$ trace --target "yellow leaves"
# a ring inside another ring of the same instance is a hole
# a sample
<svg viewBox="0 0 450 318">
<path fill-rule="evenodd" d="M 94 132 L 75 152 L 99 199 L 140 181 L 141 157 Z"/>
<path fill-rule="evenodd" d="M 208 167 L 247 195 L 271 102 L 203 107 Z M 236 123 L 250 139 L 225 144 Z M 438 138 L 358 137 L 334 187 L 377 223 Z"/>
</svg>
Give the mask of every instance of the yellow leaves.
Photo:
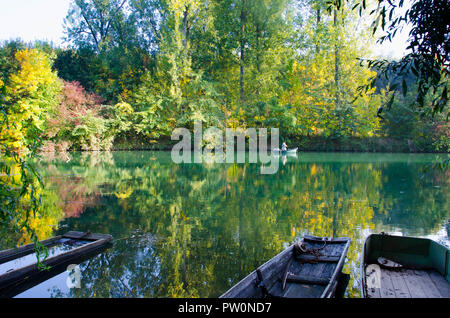
<svg viewBox="0 0 450 318">
<path fill-rule="evenodd" d="M 20 130 L 11 128 L 11 125 L 9 129 L 5 126 L 7 125 L 3 125 L 1 126 L 0 127 L 0 141 L 3 143 L 8 143 L 9 146 L 13 149 L 21 149 L 22 145 L 21 140 L 23 139 L 23 135 Z"/>
<path fill-rule="evenodd" d="M 49 239 L 53 234 L 54 229 L 56 229 L 58 225 L 58 220 L 57 220 L 50 216 L 41 216 L 35 215 L 37 216 L 31 216 L 28 223 L 30 227 L 34 230 L 39 240 Z M 27 231 L 24 229 L 22 232 L 22 236 L 19 242 L 20 245 L 32 243 Z"/>
<path fill-rule="evenodd" d="M 257 121 L 261 121 L 261 122 L 265 120 L 266 120 L 265 116 L 254 116 L 254 120 Z"/>
<path fill-rule="evenodd" d="M 122 200 L 125 199 L 129 198 L 133 192 L 133 188 L 131 187 L 127 187 L 125 188 L 120 190 L 114 193 L 117 198 Z"/>
<path fill-rule="evenodd" d="M 310 175 L 312 176 L 316 175 L 317 171 L 317 168 L 315 164 L 314 163 L 311 167 L 310 171 Z"/>
<path fill-rule="evenodd" d="M 8 125 L 4 122 L 0 128 L 3 139 L 7 143 L 13 147 L 21 149 L 26 146 L 27 131 L 31 128 L 41 129 L 46 118 L 47 111 L 56 104 L 60 86 L 56 73 L 52 72 L 52 63 L 50 58 L 44 53 L 36 49 L 26 49 L 16 52 L 15 57 L 19 65 L 19 70 L 15 73 L 11 74 L 6 86 L 4 82 L 0 82 L 0 87 L 3 86 L 6 93 L 5 102 L 9 109 L 8 118 Z M 35 135 L 32 139 L 36 139 Z"/>
<path fill-rule="evenodd" d="M 17 51 L 15 55 L 16 60 L 19 62 L 20 68 L 19 73 L 11 75 L 12 89 L 14 93 L 18 94 L 23 93 L 28 94 L 32 94 L 36 92 L 40 86 L 50 84 L 56 80 L 56 75 L 51 70 L 51 61 L 45 54 L 35 49 L 24 49 L 26 50 Z"/>
<path fill-rule="evenodd" d="M 177 18 L 181 18 L 186 10 L 188 10 L 191 12 L 193 12 L 198 9 L 201 3 L 201 1 L 197 0 L 170 0 L 169 3 L 169 10 L 174 13 Z"/>
<path fill-rule="evenodd" d="M 306 70 L 305 66 L 301 64 L 296 61 L 293 62 L 293 68 L 292 66 L 293 71 L 297 73 L 301 73 L 305 71 L 306 71 Z"/>
<path fill-rule="evenodd" d="M 119 102 L 121 103 L 117 103 L 114 107 L 115 111 L 119 114 L 118 115 L 124 116 L 132 114 L 134 111 L 131 105 L 125 102 Z"/>
</svg>

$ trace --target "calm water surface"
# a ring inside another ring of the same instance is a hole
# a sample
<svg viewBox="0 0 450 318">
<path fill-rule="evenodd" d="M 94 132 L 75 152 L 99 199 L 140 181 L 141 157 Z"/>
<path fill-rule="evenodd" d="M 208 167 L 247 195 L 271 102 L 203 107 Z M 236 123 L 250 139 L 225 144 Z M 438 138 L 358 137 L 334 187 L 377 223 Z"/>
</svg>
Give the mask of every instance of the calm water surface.
<svg viewBox="0 0 450 318">
<path fill-rule="evenodd" d="M 430 165 L 447 156 L 422 154 L 378 154 L 302 153 L 295 157 L 279 157 L 279 171 L 273 175 L 261 175 L 261 164 L 189 164 L 179 165 L 172 163 L 169 152 L 115 152 L 111 153 L 79 153 L 53 158 L 44 158 L 39 164 L 47 184 L 43 195 L 48 216 L 39 223 L 41 236 L 51 236 L 73 230 L 113 234 L 115 240 L 111 248 L 81 264 L 81 288 L 68 288 L 66 282 L 69 273 L 64 272 L 16 296 L 19 297 L 217 297 L 257 267 L 306 234 L 321 236 L 349 236 L 352 240 L 345 269 L 352 276 L 346 297 L 359 297 L 359 256 L 364 239 L 371 233 L 387 232 L 402 235 L 429 237 L 449 246 L 449 174 Z"/>
</svg>

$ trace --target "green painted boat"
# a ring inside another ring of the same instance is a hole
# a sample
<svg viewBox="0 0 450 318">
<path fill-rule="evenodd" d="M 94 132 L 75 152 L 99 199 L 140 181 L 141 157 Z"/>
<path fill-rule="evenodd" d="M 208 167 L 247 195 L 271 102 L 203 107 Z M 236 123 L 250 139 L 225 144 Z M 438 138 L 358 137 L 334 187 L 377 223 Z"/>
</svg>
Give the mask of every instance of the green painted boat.
<svg viewBox="0 0 450 318">
<path fill-rule="evenodd" d="M 396 236 L 383 233 L 370 235 L 365 241 L 362 252 L 361 265 L 361 296 L 365 298 L 450 298 L 450 255 L 449 248 L 430 239 L 402 236 Z"/>
</svg>

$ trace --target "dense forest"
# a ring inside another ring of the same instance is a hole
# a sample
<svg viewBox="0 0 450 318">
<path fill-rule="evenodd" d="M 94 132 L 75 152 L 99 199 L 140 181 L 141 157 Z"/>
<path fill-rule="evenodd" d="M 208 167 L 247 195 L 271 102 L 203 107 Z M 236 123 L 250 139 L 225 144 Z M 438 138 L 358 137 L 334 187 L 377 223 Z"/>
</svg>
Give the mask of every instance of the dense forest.
<svg viewBox="0 0 450 318">
<path fill-rule="evenodd" d="M 414 106 L 415 93 L 411 90 L 395 99 L 383 117 L 377 117 L 377 110 L 390 99 L 392 82 L 379 78 L 376 85 L 360 94 L 360 87 L 366 85 L 377 73 L 360 62 L 366 59 L 377 58 L 371 50 L 377 39 L 377 34 L 373 34 L 367 12 L 360 15 L 351 2 L 345 2 L 339 10 L 332 9 L 326 0 L 103 0 L 74 0 L 64 22 L 66 44 L 61 48 L 45 42 L 26 43 L 16 40 L 4 42 L 0 48 L 0 94 L 9 118 L 0 127 L 2 141 L 15 149 L 25 149 L 31 146 L 46 152 L 134 149 L 169 149 L 171 133 L 177 127 L 192 128 L 195 120 L 203 121 L 203 126 L 228 127 L 279 127 L 282 140 L 303 150 L 342 151 L 388 151 L 447 152 L 449 148 L 448 125 L 444 114 L 424 117 Z M 400 82 L 413 86 L 416 80 L 415 74 L 398 75 Z"/>
<path fill-rule="evenodd" d="M 237 246 L 234 229 L 239 228 L 243 240 L 255 237 L 249 250 L 239 250 L 241 254 L 272 255 L 287 241 L 294 239 L 304 230 L 320 235 L 353 235 L 360 240 L 359 227 L 375 229 L 387 219 L 426 231 L 437 231 L 446 211 L 446 171 L 438 171 L 431 166 L 414 173 L 401 165 L 325 163 L 306 162 L 295 168 L 289 165 L 274 177 L 271 186 L 257 179 L 247 178 L 258 174 L 255 166 L 172 166 L 163 164 L 168 153 L 160 152 L 147 159 L 146 153 L 112 152 L 108 150 L 169 150 L 173 144 L 171 135 L 175 128 L 184 127 L 192 129 L 195 121 L 220 128 L 279 128 L 282 141 L 303 151 L 420 152 L 449 152 L 450 140 L 448 120 L 448 73 L 450 66 L 448 39 L 449 0 L 415 0 L 413 9 L 404 18 L 394 15 L 402 0 L 73 0 L 64 23 L 65 39 L 61 46 L 41 41 L 29 43 L 13 39 L 0 43 L 0 226 L 1 248 L 35 241 L 38 261 L 47 251 L 36 242 L 51 235 L 60 224 L 75 229 L 83 222 L 90 222 L 98 233 L 126 234 L 155 232 L 177 255 L 162 270 L 172 282 L 162 291 L 151 285 L 157 280 L 149 279 L 131 296 L 216 296 L 196 277 L 207 276 L 219 290 L 229 283 L 212 276 L 211 264 L 218 263 L 220 268 L 238 259 L 228 252 Z M 413 54 L 399 61 L 382 59 L 374 50 L 377 40 L 393 38 L 401 21 L 411 22 L 414 26 L 409 42 Z M 130 253 L 104 254 L 119 277 L 128 270 L 129 258 L 137 258 L 141 248 L 125 236 L 119 241 Z M 212 241 L 217 252 L 204 267 L 183 270 L 194 278 L 189 290 L 181 284 L 180 268 L 190 261 L 195 262 L 195 249 L 205 249 Z M 256 265 L 252 262 L 232 264 L 238 279 Z M 80 291 L 80 295 L 91 296 L 107 288 L 96 286 Z M 87 275 L 94 278 L 100 266 L 94 262 Z M 348 256 L 353 264 L 358 257 L 354 245 Z M 267 233 L 276 229 L 281 233 L 275 240 Z M 400 190 L 401 199 L 391 194 L 391 187 Z M 76 224 L 75 219 L 91 212 L 91 216 Z M 62 171 L 56 169 L 53 158 L 59 158 Z M 100 196 L 112 204 L 100 205 Z M 118 296 L 129 295 L 118 288 Z M 209 226 L 218 232 L 206 233 Z M 147 160 L 144 165 L 132 160 Z M 205 245 L 193 246 L 191 240 Z"/>
</svg>

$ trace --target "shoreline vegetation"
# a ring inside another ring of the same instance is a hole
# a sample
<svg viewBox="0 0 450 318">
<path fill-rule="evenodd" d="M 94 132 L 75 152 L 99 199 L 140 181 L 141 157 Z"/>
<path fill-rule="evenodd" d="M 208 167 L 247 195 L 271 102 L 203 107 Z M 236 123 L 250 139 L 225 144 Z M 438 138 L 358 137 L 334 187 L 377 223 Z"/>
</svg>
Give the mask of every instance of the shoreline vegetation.
<svg viewBox="0 0 450 318">
<path fill-rule="evenodd" d="M 300 140 L 292 140 L 289 144 L 289 148 L 298 148 L 299 155 L 302 152 L 349 152 L 364 153 L 368 152 L 377 153 L 426 153 L 449 154 L 449 151 L 440 151 L 432 148 L 426 144 L 418 144 L 417 146 L 409 140 L 396 139 L 387 137 L 375 137 L 363 139 L 361 138 L 347 138 L 331 140 L 325 138 L 315 137 L 310 138 L 303 138 Z M 146 143 L 139 141 L 128 141 L 115 143 L 110 150 L 113 151 L 171 151 L 173 147 L 178 141 L 165 140 L 160 142 Z M 248 142 L 246 145 L 246 151 L 248 151 Z M 191 150 L 195 150 L 192 146 Z"/>
<path fill-rule="evenodd" d="M 12 149 L 23 150 L 32 147 L 44 152 L 103 150 L 166 150 L 171 146 L 170 137 L 176 128 L 193 129 L 193 123 L 199 121 L 206 127 L 246 129 L 279 128 L 280 141 L 304 151 L 411 152 L 450 152 L 450 136 L 447 109 L 435 114 L 427 112 L 441 91 L 428 91 L 421 99 L 422 105 L 417 103 L 415 89 L 419 88 L 420 76 L 412 71 L 390 70 L 389 77 L 375 66 L 368 67 L 361 61 L 378 57 L 371 51 L 377 40 L 370 26 L 363 23 L 371 14 L 353 10 L 350 3 L 343 3 L 339 10 L 328 11 L 328 5 L 322 1 L 306 1 L 300 6 L 292 0 L 269 0 L 259 5 L 253 1 L 205 1 L 191 0 L 125 1 L 111 0 L 101 4 L 97 1 L 73 0 L 64 25 L 66 47 L 58 47 L 46 42 L 25 43 L 20 40 L 5 41 L 0 46 L 0 99 L 3 112 L 14 125 L 0 124 L 1 142 Z"/>
</svg>

